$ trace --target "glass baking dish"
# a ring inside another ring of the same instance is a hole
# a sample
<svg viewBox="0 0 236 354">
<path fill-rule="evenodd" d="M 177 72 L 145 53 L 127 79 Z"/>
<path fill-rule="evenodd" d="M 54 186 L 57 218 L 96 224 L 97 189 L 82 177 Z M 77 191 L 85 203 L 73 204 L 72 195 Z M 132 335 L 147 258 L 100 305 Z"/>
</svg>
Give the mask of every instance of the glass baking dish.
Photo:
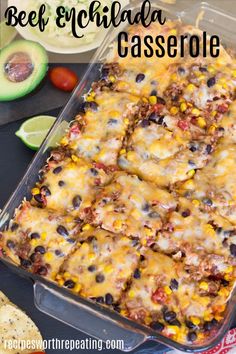
<svg viewBox="0 0 236 354">
<path fill-rule="evenodd" d="M 224 320 L 214 337 L 208 338 L 200 345 L 189 345 L 176 342 L 148 328 L 123 317 L 113 311 L 82 297 L 73 295 L 72 293 L 41 277 L 30 273 L 16 266 L 8 259 L 1 258 L 3 262 L 10 268 L 21 276 L 26 277 L 33 280 L 34 286 L 35 305 L 43 312 L 81 331 L 104 341 L 108 339 L 122 341 L 123 345 L 120 349 L 127 352 L 132 350 L 150 339 L 179 350 L 189 352 L 199 352 L 216 345 L 222 338 L 230 326 L 235 315 L 236 290 L 232 295 L 227 307 Z M 99 79 L 101 63 L 108 53 L 110 45 L 121 28 L 110 30 L 102 45 L 95 55 L 83 78 L 52 128 L 15 191 L 6 205 L 0 215 L 0 230 L 4 230 L 13 216 L 15 210 L 20 204 L 24 197 L 30 197 L 30 192 L 38 177 L 38 172 L 44 164 L 49 154 L 50 148 L 61 137 L 68 125 L 68 122 L 76 116 L 83 101 L 83 97 L 89 90 L 94 80 Z M 162 10 L 166 17 L 172 19 L 181 19 L 183 23 L 194 25 L 198 19 L 199 28 L 211 34 L 218 34 L 226 46 L 234 47 L 236 19 L 229 14 L 211 6 L 205 2 L 198 2 L 193 6 L 181 10 L 178 4 L 169 5 L 157 0 L 154 6 Z M 128 5 L 129 8 L 136 12 L 140 6 L 140 1 Z"/>
</svg>

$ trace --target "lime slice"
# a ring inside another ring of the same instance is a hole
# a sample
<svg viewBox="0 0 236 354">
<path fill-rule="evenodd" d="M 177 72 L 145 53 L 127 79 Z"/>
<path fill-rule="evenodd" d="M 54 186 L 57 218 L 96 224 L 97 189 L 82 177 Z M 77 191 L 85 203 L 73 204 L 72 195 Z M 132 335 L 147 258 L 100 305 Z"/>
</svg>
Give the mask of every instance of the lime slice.
<svg viewBox="0 0 236 354">
<path fill-rule="evenodd" d="M 17 33 L 16 29 L 15 28 L 11 26 L 7 26 L 4 21 L 0 23 L 0 49 L 1 49 L 7 45 L 13 40 Z"/>
<path fill-rule="evenodd" d="M 56 119 L 55 117 L 51 116 L 38 116 L 31 118 L 26 121 L 22 124 L 20 128 L 15 134 L 18 137 L 24 142 L 24 144 L 33 150 L 37 150 L 40 146 L 44 140 L 48 132 L 52 126 Z"/>
</svg>

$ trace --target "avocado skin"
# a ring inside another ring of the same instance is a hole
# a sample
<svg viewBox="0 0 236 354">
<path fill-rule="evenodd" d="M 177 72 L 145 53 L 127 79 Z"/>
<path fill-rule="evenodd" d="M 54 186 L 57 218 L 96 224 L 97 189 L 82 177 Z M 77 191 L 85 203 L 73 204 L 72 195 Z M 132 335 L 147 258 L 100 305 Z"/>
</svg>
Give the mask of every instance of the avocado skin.
<svg viewBox="0 0 236 354">
<path fill-rule="evenodd" d="M 38 86 L 45 76 L 48 70 L 48 57 L 45 49 L 41 45 L 36 42 L 31 41 L 27 40 L 17 40 L 5 47 L 0 51 L 0 101 L 2 102 L 11 101 L 25 96 L 32 92 Z M 27 53 L 30 57 L 34 68 L 32 74 L 25 80 L 21 82 L 12 82 L 8 79 L 4 69 L 5 64 L 10 56 L 18 52 L 22 52 Z"/>
</svg>

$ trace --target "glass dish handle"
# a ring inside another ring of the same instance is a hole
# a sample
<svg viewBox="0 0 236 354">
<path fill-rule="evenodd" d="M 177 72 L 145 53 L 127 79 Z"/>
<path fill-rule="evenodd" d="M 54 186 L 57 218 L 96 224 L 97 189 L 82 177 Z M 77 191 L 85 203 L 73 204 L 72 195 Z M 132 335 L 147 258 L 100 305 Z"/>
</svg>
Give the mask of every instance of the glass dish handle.
<svg viewBox="0 0 236 354">
<path fill-rule="evenodd" d="M 59 293 L 55 290 L 39 282 L 35 282 L 34 287 L 34 298 L 36 307 L 42 312 L 89 335 L 105 342 L 109 340 L 119 345 L 119 349 L 123 351 L 130 351 L 137 347 L 146 341 L 147 337 L 144 333 L 135 331 L 131 327 L 118 324 L 115 320 L 106 317 L 92 308 L 85 304 L 80 304 L 68 297 Z"/>
</svg>

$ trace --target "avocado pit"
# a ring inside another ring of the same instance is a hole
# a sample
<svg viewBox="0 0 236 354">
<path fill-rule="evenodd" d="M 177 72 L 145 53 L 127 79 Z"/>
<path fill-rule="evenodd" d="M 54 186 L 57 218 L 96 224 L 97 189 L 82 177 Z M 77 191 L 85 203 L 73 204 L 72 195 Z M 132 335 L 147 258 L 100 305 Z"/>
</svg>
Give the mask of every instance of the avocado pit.
<svg viewBox="0 0 236 354">
<path fill-rule="evenodd" d="M 4 66 L 5 74 L 8 80 L 12 82 L 20 82 L 24 81 L 33 73 L 34 67 L 30 57 L 27 53 L 21 52 L 16 52 L 9 56 Z"/>
</svg>

